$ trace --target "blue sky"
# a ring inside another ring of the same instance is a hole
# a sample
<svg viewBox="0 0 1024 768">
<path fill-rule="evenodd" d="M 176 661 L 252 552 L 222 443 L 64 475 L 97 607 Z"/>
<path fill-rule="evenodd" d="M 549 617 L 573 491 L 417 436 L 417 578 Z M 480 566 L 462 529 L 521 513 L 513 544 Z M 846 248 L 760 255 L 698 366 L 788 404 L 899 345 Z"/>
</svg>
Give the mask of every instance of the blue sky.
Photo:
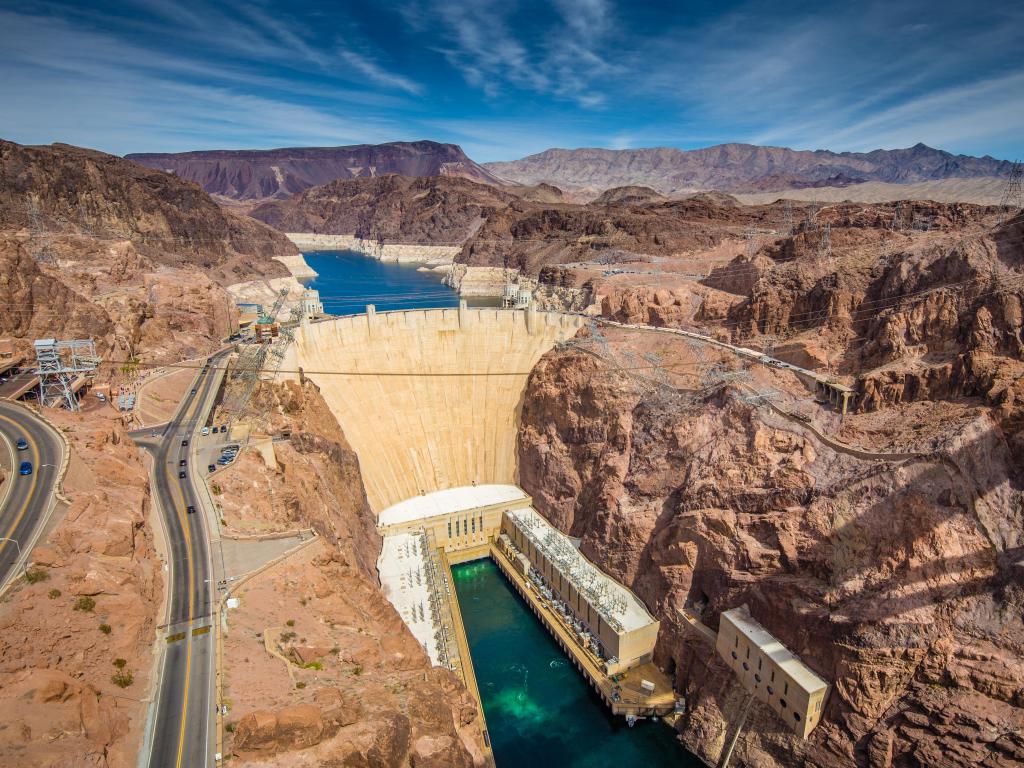
<svg viewBox="0 0 1024 768">
<path fill-rule="evenodd" d="M 0 136 L 24 143 L 68 142 L 116 153 L 359 143 L 427 138 L 458 143 L 477 161 L 510 159 L 552 147 L 699 147 L 733 141 L 839 151 L 910 146 L 919 141 L 955 152 L 1024 159 L 1024 59 L 1019 42 L 1024 6 L 1018 3 L 906 2 L 614 2 L 610 0 L 437 0 L 391 3 L 152 0 L 78 3 L 0 1 Z"/>
</svg>

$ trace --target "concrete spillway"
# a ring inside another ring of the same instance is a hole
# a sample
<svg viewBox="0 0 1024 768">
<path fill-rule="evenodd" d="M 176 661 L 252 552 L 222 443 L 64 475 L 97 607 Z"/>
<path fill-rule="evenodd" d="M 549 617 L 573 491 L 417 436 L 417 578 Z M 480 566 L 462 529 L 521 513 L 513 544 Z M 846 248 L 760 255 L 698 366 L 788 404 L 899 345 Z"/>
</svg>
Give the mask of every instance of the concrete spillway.
<svg viewBox="0 0 1024 768">
<path fill-rule="evenodd" d="M 281 369 L 300 370 L 318 386 L 358 456 L 370 506 L 377 513 L 398 502 L 425 493 L 474 484 L 516 482 L 516 434 L 522 396 L 529 373 L 542 355 L 560 340 L 571 338 L 583 321 L 577 317 L 558 313 L 464 308 L 360 314 L 299 327 Z"/>
</svg>

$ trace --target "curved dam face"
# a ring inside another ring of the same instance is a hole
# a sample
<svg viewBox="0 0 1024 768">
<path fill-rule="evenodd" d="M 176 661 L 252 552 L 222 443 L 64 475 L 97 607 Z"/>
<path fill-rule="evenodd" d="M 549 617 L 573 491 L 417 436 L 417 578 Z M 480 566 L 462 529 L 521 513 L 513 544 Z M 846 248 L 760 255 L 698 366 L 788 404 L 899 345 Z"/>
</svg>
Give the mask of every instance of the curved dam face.
<svg viewBox="0 0 1024 768">
<path fill-rule="evenodd" d="M 584 321 L 578 317 L 555 312 L 455 308 L 365 314 L 309 324 L 298 329 L 281 368 L 299 369 L 318 386 L 359 458 L 370 507 L 377 513 L 407 498 L 459 486 L 516 482 L 516 436 L 522 395 L 528 375 L 541 356 L 557 342 L 571 338 Z"/>
</svg>

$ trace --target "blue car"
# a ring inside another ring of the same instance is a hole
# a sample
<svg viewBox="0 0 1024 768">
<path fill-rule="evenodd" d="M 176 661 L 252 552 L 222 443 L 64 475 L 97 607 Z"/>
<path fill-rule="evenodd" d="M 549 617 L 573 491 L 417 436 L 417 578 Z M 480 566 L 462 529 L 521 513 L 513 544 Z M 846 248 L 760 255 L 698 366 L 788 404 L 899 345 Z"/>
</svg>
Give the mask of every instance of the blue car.
<svg viewBox="0 0 1024 768">
<path fill-rule="evenodd" d="M 29 446 L 27 441 L 23 438 L 17 440 L 16 444 L 17 450 L 27 450 Z"/>
<path fill-rule="evenodd" d="M 31 475 L 33 470 L 32 462 L 27 461 L 23 461 L 20 465 L 19 475 Z"/>
</svg>

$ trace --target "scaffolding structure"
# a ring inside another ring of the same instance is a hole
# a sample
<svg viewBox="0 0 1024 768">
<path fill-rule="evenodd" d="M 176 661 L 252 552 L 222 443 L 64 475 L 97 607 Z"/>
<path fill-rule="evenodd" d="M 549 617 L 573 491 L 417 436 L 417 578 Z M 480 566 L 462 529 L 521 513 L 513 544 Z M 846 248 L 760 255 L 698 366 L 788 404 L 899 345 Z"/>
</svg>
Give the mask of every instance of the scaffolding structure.
<svg viewBox="0 0 1024 768">
<path fill-rule="evenodd" d="M 233 420 L 239 417 L 249 402 L 257 382 L 267 370 L 267 360 L 273 349 L 273 373 L 276 374 L 288 344 L 293 339 L 293 328 L 281 328 L 277 339 L 241 345 L 238 357 L 231 373 L 231 381 L 237 383 L 225 398 L 222 408 Z M 287 291 L 282 290 L 267 317 L 276 319 L 287 296 Z"/>
<path fill-rule="evenodd" d="M 549 529 L 540 534 L 545 527 L 532 514 L 516 517 L 521 530 L 533 543 L 536 548 L 543 552 L 556 567 L 564 579 L 570 583 L 600 615 L 603 620 L 619 634 L 625 630 L 620 619 L 627 611 L 627 599 L 610 585 L 607 578 L 561 535 Z"/>
<path fill-rule="evenodd" d="M 39 397 L 41 405 L 54 407 L 62 405 L 72 411 L 79 411 L 79 403 L 75 393 L 79 378 L 92 375 L 100 362 L 93 339 L 64 341 L 52 339 L 39 339 L 34 342 L 37 365 L 35 373 L 39 376 Z"/>
</svg>

